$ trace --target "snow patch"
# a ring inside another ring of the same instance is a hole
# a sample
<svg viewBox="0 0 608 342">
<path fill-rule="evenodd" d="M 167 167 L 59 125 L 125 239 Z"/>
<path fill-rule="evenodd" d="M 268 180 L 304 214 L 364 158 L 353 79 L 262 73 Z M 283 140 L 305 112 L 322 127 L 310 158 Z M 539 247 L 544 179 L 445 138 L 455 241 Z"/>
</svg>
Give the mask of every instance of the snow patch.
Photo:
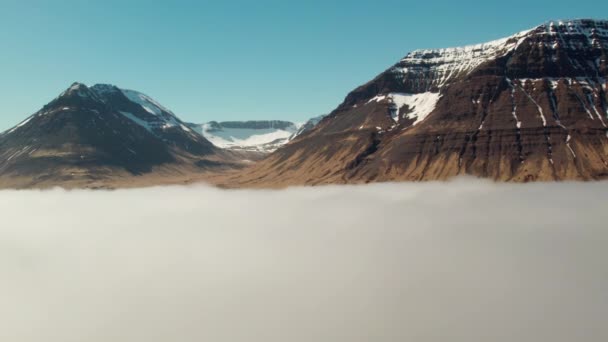
<svg viewBox="0 0 608 342">
<path fill-rule="evenodd" d="M 484 62 L 493 58 L 503 56 L 518 48 L 533 30 L 526 30 L 509 37 L 500 39 L 485 43 L 460 47 L 437 49 L 416 50 L 410 53 L 400 61 L 399 65 L 392 69 L 392 73 L 404 75 L 409 74 L 434 74 L 432 83 L 427 85 L 427 89 L 434 86 L 441 87 L 446 85 L 454 78 L 468 74 Z"/>
<path fill-rule="evenodd" d="M 542 107 L 538 104 L 536 100 L 534 100 L 530 94 L 524 89 L 522 85 L 519 85 L 520 90 L 524 93 L 527 97 L 537 108 L 539 112 L 540 118 L 542 122 L 544 127 L 546 127 L 547 123 Z M 525 80 L 522 80 L 523 84 L 525 84 Z"/>
<path fill-rule="evenodd" d="M 415 119 L 413 126 L 424 120 L 435 108 L 441 96 L 439 93 L 429 92 L 414 94 L 396 93 L 392 93 L 385 95 L 378 95 L 367 102 L 369 103 L 374 101 L 379 102 L 387 100 L 394 104 L 396 108 L 397 115 L 393 117 L 396 123 L 399 121 L 399 114 L 402 108 L 406 106 L 409 110 L 408 113 L 403 114 L 401 118 L 406 118 Z"/>
<path fill-rule="evenodd" d="M 192 136 L 196 136 L 196 133 L 192 129 L 188 127 L 171 111 L 150 97 L 142 93 L 136 91 L 120 89 L 121 92 L 131 101 L 139 105 L 149 114 L 155 116 L 155 120 L 147 120 L 147 127 L 151 129 L 155 128 L 164 130 L 177 127 Z"/>
<path fill-rule="evenodd" d="M 512 110 L 512 115 L 515 119 L 517 128 L 520 129 L 522 124 L 517 115 L 517 106 L 515 100 L 515 93 L 516 89 L 512 81 L 508 78 L 507 77 L 507 82 L 508 82 L 511 89 Z"/>
<path fill-rule="evenodd" d="M 141 119 L 129 112 L 120 111 L 121 114 L 133 122 L 140 126 L 144 128 L 151 133 L 155 134 L 154 133 L 151 126 L 150 125 L 147 121 Z"/>
<path fill-rule="evenodd" d="M 122 93 L 130 100 L 138 104 L 145 110 L 149 113 L 154 115 L 161 116 L 163 112 L 170 114 L 174 116 L 173 112 L 164 107 L 150 97 L 142 93 L 135 91 L 131 90 L 127 90 L 121 89 Z"/>
<path fill-rule="evenodd" d="M 566 141 L 566 145 L 570 151 L 572 155 L 575 159 L 577 158 L 576 154 L 573 150 L 570 144 L 571 139 L 571 135 L 568 135 Z"/>
<path fill-rule="evenodd" d="M 20 123 L 5 133 L 8 134 L 9 134 L 13 132 L 19 128 L 25 125 L 29 122 L 31 121 L 34 116 L 34 115 L 31 116 Z"/>
</svg>

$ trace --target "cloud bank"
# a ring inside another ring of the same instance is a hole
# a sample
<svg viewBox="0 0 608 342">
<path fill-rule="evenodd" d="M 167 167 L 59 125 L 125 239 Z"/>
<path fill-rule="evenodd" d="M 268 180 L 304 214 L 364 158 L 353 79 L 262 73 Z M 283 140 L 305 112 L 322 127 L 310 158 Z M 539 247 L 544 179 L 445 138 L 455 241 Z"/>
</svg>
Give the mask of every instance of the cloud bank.
<svg viewBox="0 0 608 342">
<path fill-rule="evenodd" d="M 174 187 L 106 192 L 72 191 L 24 192 L 0 191 L 0 340 L 15 342 L 159 342 L 163 341 L 258 342 L 509 341 L 527 342 L 606 341 L 608 337 L 608 216 L 605 205 L 608 183 L 584 183 L 501 185 L 462 179 L 449 184 L 393 184 L 270 191 L 227 191 L 204 187 Z"/>
</svg>

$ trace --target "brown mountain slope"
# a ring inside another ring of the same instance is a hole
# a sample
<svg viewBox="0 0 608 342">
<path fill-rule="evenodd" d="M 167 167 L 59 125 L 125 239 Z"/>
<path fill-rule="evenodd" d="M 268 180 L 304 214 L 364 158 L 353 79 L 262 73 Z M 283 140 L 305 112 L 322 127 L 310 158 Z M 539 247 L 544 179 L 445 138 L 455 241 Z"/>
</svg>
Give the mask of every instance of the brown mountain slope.
<svg viewBox="0 0 608 342">
<path fill-rule="evenodd" d="M 608 21 L 588 20 L 574 20 L 548 23 L 507 38 L 480 45 L 448 49 L 415 51 L 373 80 L 350 93 L 342 104 L 312 130 L 245 171 L 220 183 L 229 186 L 281 186 L 297 184 L 353 183 L 377 181 L 400 181 L 441 180 L 465 174 L 505 181 L 592 180 L 608 178 L 608 103 L 607 99 L 608 49 Z"/>
</svg>

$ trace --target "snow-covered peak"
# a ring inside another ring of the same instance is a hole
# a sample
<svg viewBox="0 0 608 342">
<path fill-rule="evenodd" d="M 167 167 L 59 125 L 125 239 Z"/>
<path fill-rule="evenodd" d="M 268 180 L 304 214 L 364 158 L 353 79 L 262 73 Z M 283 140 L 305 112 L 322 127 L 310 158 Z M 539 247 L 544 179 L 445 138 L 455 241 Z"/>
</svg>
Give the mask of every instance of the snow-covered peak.
<svg viewBox="0 0 608 342">
<path fill-rule="evenodd" d="M 444 86 L 452 80 L 459 76 L 466 75 L 483 63 L 490 59 L 502 56 L 515 49 L 525 40 L 532 30 L 527 30 L 519 33 L 513 36 L 479 44 L 460 47 L 437 49 L 433 49 L 415 50 L 402 59 L 399 64 L 392 69 L 393 73 L 406 77 L 413 74 L 430 73 L 434 74 L 432 83 L 427 85 L 427 88 Z"/>
<path fill-rule="evenodd" d="M 483 43 L 457 47 L 434 49 L 426 49 L 414 50 L 401 60 L 401 62 L 433 55 L 449 57 L 463 57 L 467 58 L 495 56 L 500 53 L 504 53 L 510 51 L 520 43 L 522 38 L 530 37 L 530 36 L 547 34 L 552 35 L 578 35 L 608 37 L 608 20 L 577 19 L 575 20 L 564 20 L 548 21 L 531 29 L 520 32 L 511 36 Z"/>
<path fill-rule="evenodd" d="M 177 128 L 185 132 L 190 135 L 194 135 L 196 134 L 191 128 L 186 125 L 171 111 L 150 97 L 138 91 L 130 90 L 120 89 L 123 95 L 132 102 L 140 106 L 151 117 L 138 117 L 134 113 L 122 112 L 121 113 L 133 121 L 152 131 L 156 129 L 164 130 L 172 128 Z"/>
<path fill-rule="evenodd" d="M 549 21 L 529 30 L 523 31 L 508 37 L 484 43 L 459 47 L 416 50 L 410 53 L 405 57 L 394 67 L 390 71 L 402 79 L 419 80 L 423 83 L 421 92 L 443 87 L 459 77 L 469 74 L 483 63 L 496 58 L 504 56 L 516 50 L 527 40 L 531 38 L 544 48 L 551 50 L 562 48 L 573 50 L 579 50 L 594 47 L 608 48 L 608 21 L 604 20 L 576 19 L 578 20 L 565 20 Z"/>
<path fill-rule="evenodd" d="M 176 116 L 173 112 L 166 108 L 149 96 L 143 93 L 134 90 L 122 89 L 110 84 L 97 84 L 89 88 L 104 100 L 110 95 L 121 93 L 130 101 L 140 106 L 147 112 L 152 115 L 159 116 L 168 116 L 166 115 Z"/>
<path fill-rule="evenodd" d="M 520 32 L 512 36 L 495 40 L 488 42 L 458 47 L 435 49 L 424 49 L 414 50 L 401 60 L 406 61 L 427 56 L 434 55 L 450 57 L 455 57 L 459 56 L 472 58 L 473 57 L 492 56 L 499 52 L 503 52 L 516 45 L 518 39 L 524 37 L 534 30 L 533 29 Z"/>
<path fill-rule="evenodd" d="M 97 84 L 89 88 L 103 103 L 109 103 L 117 95 L 125 98 L 134 104 L 140 107 L 141 111 L 133 111 L 123 107 L 120 102 L 113 103 L 113 107 L 124 116 L 152 133 L 155 133 L 172 128 L 176 128 L 184 131 L 189 135 L 195 135 L 195 132 L 181 121 L 174 113 L 150 97 L 138 91 L 122 89 L 110 84 Z"/>
<path fill-rule="evenodd" d="M 63 92 L 56 100 L 61 100 L 61 102 L 56 102 L 57 106 L 37 113 L 39 115 L 44 115 L 57 112 L 67 111 L 86 106 L 79 102 L 75 106 L 72 100 L 75 96 L 79 101 L 83 100 L 97 102 L 100 106 L 107 105 L 113 112 L 121 114 L 136 124 L 144 128 L 155 135 L 160 136 L 167 130 L 174 129 L 180 130 L 189 136 L 195 138 L 199 138 L 198 134 L 186 125 L 171 111 L 150 97 L 142 93 L 132 90 L 128 90 L 122 89 L 110 84 L 97 84 L 89 88 L 85 84 L 76 82 Z M 93 112 L 99 112 L 97 107 Z"/>
<path fill-rule="evenodd" d="M 608 37 L 608 20 L 578 19 L 573 20 L 556 20 L 548 21 L 536 28 L 534 32 L 541 35 L 543 33 L 553 35 L 561 34 L 572 35 L 579 35 L 581 34 L 590 37 L 595 36 Z"/>
<path fill-rule="evenodd" d="M 294 123 L 286 121 L 246 121 L 220 122 L 212 121 L 201 125 L 193 124 L 189 126 L 217 146 L 223 148 L 237 150 L 253 151 L 269 153 L 274 151 L 293 140 L 300 135 L 314 128 L 326 115 L 322 115 L 311 119 L 303 123 Z"/>
</svg>

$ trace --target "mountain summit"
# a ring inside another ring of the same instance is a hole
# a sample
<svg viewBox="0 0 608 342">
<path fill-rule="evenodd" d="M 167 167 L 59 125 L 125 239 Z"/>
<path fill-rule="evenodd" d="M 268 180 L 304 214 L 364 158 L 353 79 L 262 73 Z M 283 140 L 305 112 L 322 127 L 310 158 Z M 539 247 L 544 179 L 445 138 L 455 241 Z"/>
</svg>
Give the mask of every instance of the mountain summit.
<svg viewBox="0 0 608 342">
<path fill-rule="evenodd" d="M 339 183 L 410 180 L 437 180 L 465 174 L 505 181 L 584 180 L 608 178 L 608 103 L 607 99 L 608 51 L 608 20 L 584 20 L 551 21 L 509 37 L 482 44 L 454 48 L 413 51 L 376 78 L 352 91 L 338 107 L 312 130 L 302 135 L 250 169 L 235 181 L 248 185 L 275 185 Z"/>
<path fill-rule="evenodd" d="M 37 112 L 13 128 L 0 135 L 0 174 L 4 182 L 21 186 L 33 186 L 48 184 L 92 184 L 114 178 L 145 174 L 158 171 L 168 175 L 185 169 L 203 171 L 205 167 L 229 164 L 230 157 L 215 147 L 210 142 L 183 123 L 175 114 L 144 94 L 130 90 L 124 90 L 111 85 L 100 84 L 90 87 L 80 83 L 75 83 L 56 98 Z"/>
</svg>

